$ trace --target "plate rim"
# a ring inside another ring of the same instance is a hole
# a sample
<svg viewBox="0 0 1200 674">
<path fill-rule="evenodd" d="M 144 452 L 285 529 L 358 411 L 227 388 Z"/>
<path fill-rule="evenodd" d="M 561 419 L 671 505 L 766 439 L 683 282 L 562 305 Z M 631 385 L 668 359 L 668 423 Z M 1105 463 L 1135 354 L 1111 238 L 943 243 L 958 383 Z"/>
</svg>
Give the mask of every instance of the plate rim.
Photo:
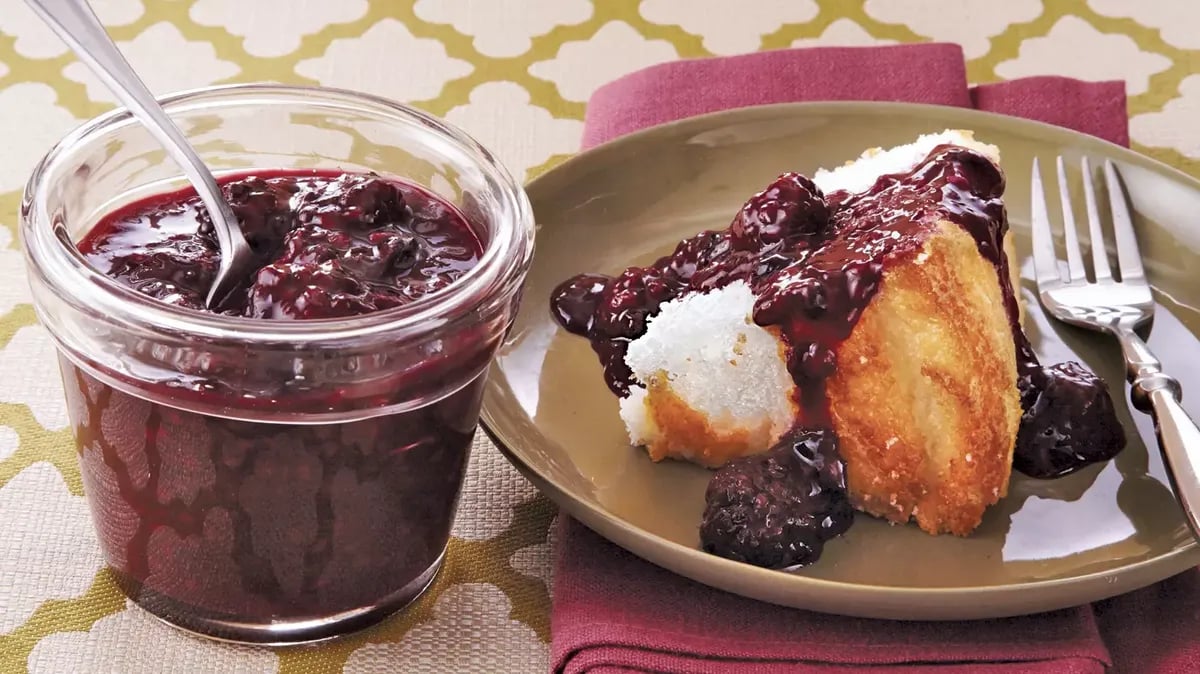
<svg viewBox="0 0 1200 674">
<path fill-rule="evenodd" d="M 1124 156 L 1126 162 L 1139 164 L 1170 174 L 1200 192 L 1200 179 L 1166 163 L 1105 139 L 1068 128 L 1036 120 L 957 106 L 893 101 L 802 101 L 745 106 L 695 115 L 643 128 L 578 151 L 554 166 L 524 183 L 525 192 L 538 189 L 548 180 L 595 155 L 636 143 L 648 136 L 666 132 L 683 130 L 691 126 L 703 127 L 725 118 L 757 115 L 770 116 L 774 113 L 794 110 L 804 114 L 828 114 L 845 111 L 850 113 L 874 109 L 884 110 L 891 109 L 934 115 L 993 120 L 1020 127 L 1026 127 L 1038 133 L 1066 136 L 1099 145 Z"/>
<path fill-rule="evenodd" d="M 1104 590 L 1088 593 L 1096 601 L 1144 587 L 1200 564 L 1200 544 L 1194 539 L 1165 554 L 1108 569 L 1071 576 L 998 585 L 938 587 L 911 587 L 867 584 L 798 575 L 724 559 L 652 533 L 572 493 L 555 478 L 534 468 L 521 454 L 520 444 L 497 430 L 492 409 L 492 385 L 485 386 L 480 419 L 481 428 L 511 464 L 562 509 L 607 540 L 638 557 L 698 583 L 763 601 L 819 611 L 823 609 L 746 592 L 736 587 L 747 583 L 719 582 L 740 575 L 767 586 L 782 582 L 822 594 L 835 593 L 841 596 L 891 604 L 921 598 L 943 600 L 960 599 L 966 594 L 980 598 L 979 610 L 909 611 L 877 610 L 852 603 L 835 612 L 844 615 L 905 620 L 949 620 L 1022 615 L 1074 606 L 1077 602 L 1045 602 L 1037 611 L 1004 609 L 987 610 L 988 603 L 1002 598 L 1078 585 Z M 1200 181 L 1181 170 L 1153 158 L 1104 139 L 1043 122 L 967 108 L 903 102 L 858 101 L 786 102 L 742 107 L 693 116 L 640 129 L 579 152 L 527 182 L 525 188 L 536 208 L 535 192 L 595 156 L 618 151 L 644 141 L 647 137 L 664 133 L 685 134 L 690 129 L 702 130 L 739 120 L 750 121 L 757 117 L 774 119 L 792 112 L 800 116 L 832 115 L 840 112 L 882 114 L 890 110 L 902 111 L 909 116 L 925 113 L 933 121 L 969 124 L 973 118 L 1006 124 L 1027 136 L 1053 135 L 1095 147 L 1126 163 L 1144 167 L 1178 181 L 1200 194 Z M 667 558 L 674 554 L 693 564 L 712 567 L 715 580 L 697 578 Z M 616 541 L 604 530 L 610 528 L 638 542 L 647 552 Z M 1135 581 L 1121 581 L 1130 575 L 1138 577 Z"/>
</svg>

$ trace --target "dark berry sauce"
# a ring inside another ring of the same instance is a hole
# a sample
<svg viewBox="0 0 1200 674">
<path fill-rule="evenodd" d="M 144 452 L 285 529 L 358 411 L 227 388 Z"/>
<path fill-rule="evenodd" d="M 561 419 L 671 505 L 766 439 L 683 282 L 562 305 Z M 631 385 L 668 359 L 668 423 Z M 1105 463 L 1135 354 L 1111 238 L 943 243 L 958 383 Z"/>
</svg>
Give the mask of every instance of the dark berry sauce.
<svg viewBox="0 0 1200 674">
<path fill-rule="evenodd" d="M 1017 450 L 1014 454 L 1014 467 L 1029 476 L 1046 479 L 1067 475 L 1086 465 L 1114 458 L 1125 446 L 1125 437 L 1106 385 L 1101 379 L 1078 363 L 1070 361 L 1043 367 L 1034 360 L 1024 362 L 1019 381 L 1023 414 L 1017 438 Z"/>
<path fill-rule="evenodd" d="M 699 532 L 706 549 L 731 559 L 769 568 L 786 568 L 807 565 L 819 557 L 825 541 L 846 531 L 853 522 L 853 509 L 847 497 L 843 462 L 837 459 L 836 438 L 831 430 L 809 430 L 796 432 L 767 452 L 735 460 L 715 473 L 706 490 L 706 510 Z"/>
<path fill-rule="evenodd" d="M 368 359 L 352 381 L 294 357 L 275 364 L 251 352 L 232 359 L 226 352 L 187 357 L 148 342 L 126 345 L 126 359 L 167 373 L 160 382 L 130 381 L 116 389 L 65 358 L 62 367 L 86 487 L 104 552 L 123 589 L 143 606 L 177 624 L 225 638 L 262 640 L 256 632 L 223 632 L 221 625 L 263 625 L 318 621 L 302 638 L 320 638 L 320 620 L 341 614 L 362 626 L 403 605 L 423 589 L 447 542 L 479 411 L 485 365 L 495 344 L 471 332 L 442 339 L 441 350 L 399 375 L 373 378 Z M 481 243 L 459 210 L 415 186 L 367 175 L 308 172 L 274 172 L 225 180 L 222 186 L 256 255 L 255 270 L 218 313 L 258 319 L 299 320 L 352 316 L 401 306 L 453 283 L 481 258 Z M 201 312 L 220 256 L 207 213 L 190 190 L 155 197 L 126 206 L 105 218 L 77 245 L 85 257 L 111 278 L 162 301 Z M 422 397 L 435 382 L 462 381 L 465 386 L 433 403 L 409 411 L 338 423 L 265 423 L 186 411 L 151 400 L 195 401 L 241 409 L 304 413 L 375 408 Z"/>
<path fill-rule="evenodd" d="M 147 400 L 103 383 L 69 361 L 61 359 L 68 409 L 74 427 L 84 486 L 105 558 L 122 590 L 142 606 L 176 624 L 224 638 L 260 642 L 262 635 L 223 627 L 228 624 L 284 624 L 367 610 L 355 627 L 365 626 L 408 602 L 423 589 L 422 575 L 436 563 L 448 540 L 482 397 L 482 376 L 449 397 L 414 411 L 334 424 L 281 424 L 240 421 L 186 411 Z M 333 635 L 316 632 L 302 636 L 306 639 Z"/>
<path fill-rule="evenodd" d="M 308 172 L 254 176 L 224 181 L 223 190 L 255 255 L 255 266 L 246 283 L 222 302 L 219 313 L 262 319 L 315 319 L 351 316 L 397 307 L 449 285 L 477 263 L 482 251 L 478 239 L 457 210 L 418 187 L 366 174 Z M 109 216 L 77 244 L 81 253 L 102 272 L 137 290 L 165 302 L 202 311 L 220 259 L 218 243 L 206 210 L 190 189 L 127 205 Z"/>
<path fill-rule="evenodd" d="M 1003 173 L 987 158 L 963 147 L 941 145 L 910 171 L 881 177 L 865 192 L 823 194 L 809 179 L 793 173 L 785 174 L 745 204 L 726 230 L 703 232 L 680 243 L 674 252 L 648 267 L 627 269 L 616 278 L 587 273 L 567 280 L 552 292 L 552 313 L 567 330 L 587 337 L 600 357 L 609 388 L 624 397 L 634 381 L 624 359 L 628 343 L 644 333 L 647 321 L 663 303 L 690 292 L 701 292 L 741 280 L 750 284 L 757 298 L 752 318 L 758 325 L 778 327 L 788 350 L 788 368 L 797 386 L 799 413 L 793 430 L 765 454 L 732 462 L 716 472 L 707 494 L 700 536 L 703 547 L 714 554 L 776 568 L 812 563 L 819 555 L 824 541 L 845 531 L 853 520 L 841 480 L 820 480 L 811 465 L 825 466 L 840 477 L 844 471 L 829 415 L 825 381 L 835 372 L 837 347 L 847 338 L 879 288 L 890 262 L 915 254 L 932 233 L 938 219 L 955 222 L 973 237 L 981 254 L 995 266 L 1013 333 L 1024 412 L 1014 465 L 1035 477 L 1054 477 L 1109 458 L 1125 445 L 1105 383 L 1073 364 L 1042 368 L 1019 325 L 1017 305 L 1002 244 L 1007 228 Z"/>
</svg>

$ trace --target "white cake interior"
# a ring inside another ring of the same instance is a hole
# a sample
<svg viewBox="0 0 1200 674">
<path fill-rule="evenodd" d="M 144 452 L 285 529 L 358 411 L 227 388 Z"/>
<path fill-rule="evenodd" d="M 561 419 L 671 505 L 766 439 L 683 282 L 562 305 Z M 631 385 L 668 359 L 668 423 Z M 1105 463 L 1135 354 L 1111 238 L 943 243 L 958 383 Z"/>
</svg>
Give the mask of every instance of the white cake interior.
<svg viewBox="0 0 1200 674">
<path fill-rule="evenodd" d="M 693 411 L 707 419 L 709 427 L 726 436 L 742 432 L 758 438 L 768 428 L 769 442 L 758 450 L 764 450 L 790 428 L 795 412 L 790 399 L 794 384 L 786 368 L 781 341 L 776 334 L 755 324 L 751 318 L 755 298 L 747 283 L 737 282 L 706 293 L 687 295 L 663 304 L 658 314 L 650 319 L 645 333 L 630 343 L 626 360 L 641 386 L 632 387 L 630 396 L 620 401 L 620 414 L 634 445 L 650 445 L 662 439 L 643 386 L 664 377 L 674 395 Z M 825 194 L 842 189 L 854 193 L 869 189 L 879 176 L 910 170 L 940 144 L 952 144 L 971 148 L 998 162 L 998 148 L 975 141 L 970 131 L 949 130 L 921 136 L 912 143 L 884 150 L 878 148 L 866 150 L 859 158 L 832 170 L 819 169 L 812 178 Z M 693 448 L 678 458 L 688 458 L 700 448 Z"/>
</svg>

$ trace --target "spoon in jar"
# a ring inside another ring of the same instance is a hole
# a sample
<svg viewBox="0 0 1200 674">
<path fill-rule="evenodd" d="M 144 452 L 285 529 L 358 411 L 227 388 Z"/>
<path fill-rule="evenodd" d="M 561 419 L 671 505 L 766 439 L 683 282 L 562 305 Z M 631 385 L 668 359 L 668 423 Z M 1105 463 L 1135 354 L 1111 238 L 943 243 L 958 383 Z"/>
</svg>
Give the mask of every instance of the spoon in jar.
<svg viewBox="0 0 1200 674">
<path fill-rule="evenodd" d="M 169 117 L 112 41 L 86 0 L 25 0 L 29 5 L 100 79 L 117 98 L 145 127 L 175 161 L 194 188 L 208 212 L 219 244 L 220 262 L 212 285 L 206 299 L 206 307 L 215 310 L 240 281 L 248 275 L 253 253 L 238 224 L 238 220 L 224 197 L 214 176 L 179 129 Z"/>
</svg>

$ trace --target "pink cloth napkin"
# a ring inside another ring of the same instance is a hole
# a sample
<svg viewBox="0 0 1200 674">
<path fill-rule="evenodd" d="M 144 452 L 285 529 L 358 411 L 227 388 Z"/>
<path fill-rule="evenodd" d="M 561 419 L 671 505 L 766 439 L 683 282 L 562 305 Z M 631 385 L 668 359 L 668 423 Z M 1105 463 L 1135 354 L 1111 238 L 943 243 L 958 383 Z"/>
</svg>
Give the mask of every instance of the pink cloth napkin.
<svg viewBox="0 0 1200 674">
<path fill-rule="evenodd" d="M 1112 669 L 1123 672 L 1200 672 L 1200 572 L 1192 570 L 1153 587 L 1091 605 L 1028 617 L 955 623 L 897 622 L 830 616 L 761 603 L 702 586 L 642 561 L 565 516 L 556 550 L 552 619 L 552 670 L 565 673 L 666 672 L 673 673 L 868 672 L 1093 673 Z M 871 48 L 821 48 L 767 52 L 727 58 L 675 62 L 644 69 L 598 89 L 588 105 L 584 135 L 585 148 L 651 125 L 722 109 L 791 101 L 850 100 L 891 100 L 969 107 L 1057 124 L 1125 145 L 1129 144 L 1123 82 L 1088 83 L 1059 77 L 1039 77 L 968 88 L 961 49 L 956 45 L 926 44 Z"/>
<path fill-rule="evenodd" d="M 1061 77 L 1037 77 L 968 88 L 961 47 L 953 44 L 921 44 L 863 48 L 839 47 L 771 51 L 731 57 L 670 62 L 646 68 L 601 87 L 591 96 L 586 113 L 583 140 L 584 149 L 642 128 L 710 112 L 748 106 L 787 102 L 856 100 L 895 101 L 969 107 L 1046 122 L 1089 133 L 1122 145 L 1129 145 L 1123 82 L 1090 83 Z"/>
</svg>

